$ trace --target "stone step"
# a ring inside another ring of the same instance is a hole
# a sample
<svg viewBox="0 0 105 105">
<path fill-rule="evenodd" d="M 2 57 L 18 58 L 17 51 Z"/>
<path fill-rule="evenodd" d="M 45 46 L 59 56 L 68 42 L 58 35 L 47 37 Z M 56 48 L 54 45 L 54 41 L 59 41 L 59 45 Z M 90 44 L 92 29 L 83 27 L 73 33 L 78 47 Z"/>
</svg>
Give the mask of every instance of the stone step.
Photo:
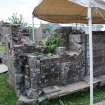
<svg viewBox="0 0 105 105">
<path fill-rule="evenodd" d="M 59 91 L 54 92 L 56 91 L 52 92 L 52 90 L 49 94 L 49 92 L 47 93 L 46 91 L 46 94 L 40 97 L 39 98 L 39 102 L 43 101 L 43 100 L 47 99 L 51 100 L 49 99 L 54 99 L 62 96 L 69 95 L 73 93 L 87 89 L 89 89 L 90 86 L 89 81 L 89 77 L 87 77 L 87 79 L 83 81 L 78 82 L 71 84 L 63 86 L 57 86 L 59 89 Z M 98 86 L 102 86 L 105 85 L 105 75 L 101 76 L 96 78 L 95 76 L 94 81 L 94 87 L 98 85 Z"/>
<path fill-rule="evenodd" d="M 35 99 L 30 99 L 24 96 L 20 96 L 20 97 L 17 102 L 17 105 L 33 105 L 37 102 L 36 101 Z"/>
<path fill-rule="evenodd" d="M 105 101 L 100 102 L 93 105 L 105 105 Z"/>
</svg>

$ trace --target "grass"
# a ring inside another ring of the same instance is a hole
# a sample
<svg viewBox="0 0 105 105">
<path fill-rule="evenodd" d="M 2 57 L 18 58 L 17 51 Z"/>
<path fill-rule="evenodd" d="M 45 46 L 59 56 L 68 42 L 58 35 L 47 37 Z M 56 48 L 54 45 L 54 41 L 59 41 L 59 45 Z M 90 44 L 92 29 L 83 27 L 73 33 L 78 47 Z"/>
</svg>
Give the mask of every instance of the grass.
<svg viewBox="0 0 105 105">
<path fill-rule="evenodd" d="M 5 51 L 5 46 L 2 45 L 0 41 L 0 54 L 4 53 Z"/>
<path fill-rule="evenodd" d="M 74 94 L 66 96 L 53 100 L 49 101 L 45 101 L 39 104 L 40 105 L 89 105 L 89 91 L 85 91 L 83 92 L 78 92 Z M 16 105 L 16 99 L 17 101 L 16 95 L 14 89 L 9 86 L 7 82 L 8 78 L 8 75 L 6 74 L 0 74 L 0 105 Z M 101 87 L 97 87 L 94 91 L 94 101 L 95 103 L 97 102 L 101 102 L 99 101 L 105 100 L 105 86 Z"/>
<path fill-rule="evenodd" d="M 7 74 L 0 74 L 0 105 L 16 105 L 16 96 L 15 92 L 13 88 L 9 86 L 7 82 L 8 78 Z"/>
<path fill-rule="evenodd" d="M 4 47 L 0 47 L 0 53 L 1 53 L 5 52 L 5 48 Z"/>
</svg>

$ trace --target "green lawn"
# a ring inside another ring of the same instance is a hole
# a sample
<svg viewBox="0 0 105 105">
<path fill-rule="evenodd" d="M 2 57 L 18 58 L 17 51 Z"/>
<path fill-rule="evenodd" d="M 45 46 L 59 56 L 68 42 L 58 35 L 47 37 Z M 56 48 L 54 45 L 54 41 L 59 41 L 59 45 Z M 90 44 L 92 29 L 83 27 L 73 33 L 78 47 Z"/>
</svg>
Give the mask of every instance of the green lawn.
<svg viewBox="0 0 105 105">
<path fill-rule="evenodd" d="M 50 101 L 46 101 L 40 104 L 41 105 L 89 105 L 89 91 L 84 91 L 86 92 L 79 92 L 68 96 L 62 97 L 61 98 Z M 8 78 L 7 74 L 0 74 L 0 105 L 16 105 L 16 98 L 15 91 L 9 86 L 7 82 Z M 98 88 L 94 90 L 94 101 L 95 103 L 100 101 L 105 100 L 105 86 L 103 87 L 96 87 Z"/>
<path fill-rule="evenodd" d="M 5 48 L 0 46 L 0 52 L 4 52 L 5 50 Z"/>
<path fill-rule="evenodd" d="M 0 74 L 0 105 L 16 105 L 16 98 L 15 91 L 9 86 L 7 82 L 8 78 L 7 74 Z"/>
<path fill-rule="evenodd" d="M 0 55 L 1 54 L 5 52 L 5 46 L 1 46 L 2 45 L 0 41 Z"/>
</svg>

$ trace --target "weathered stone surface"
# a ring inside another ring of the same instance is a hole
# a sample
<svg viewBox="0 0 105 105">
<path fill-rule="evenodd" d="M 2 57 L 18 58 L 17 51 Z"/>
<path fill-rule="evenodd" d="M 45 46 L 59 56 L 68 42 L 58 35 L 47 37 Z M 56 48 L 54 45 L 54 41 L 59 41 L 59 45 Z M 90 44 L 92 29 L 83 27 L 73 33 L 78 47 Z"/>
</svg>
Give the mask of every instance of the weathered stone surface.
<svg viewBox="0 0 105 105">
<path fill-rule="evenodd" d="M 93 64 L 94 68 L 93 66 L 94 69 L 94 76 L 96 76 L 105 75 L 105 32 L 103 31 L 104 32 L 100 31 L 95 31 L 97 32 L 93 32 L 93 57 L 94 63 L 93 61 L 94 65 Z M 88 62 L 87 71 L 89 71 L 89 51 L 88 53 L 89 50 L 87 45 L 87 57 L 88 55 L 87 60 Z"/>
<path fill-rule="evenodd" d="M 8 24 L 6 26 L 6 30 L 5 32 L 11 33 L 12 37 L 11 36 L 12 42 L 12 46 L 10 46 L 10 53 L 13 57 L 11 62 L 13 65 L 11 66 L 15 69 L 13 70 L 9 69 L 9 73 L 12 81 L 14 80 L 15 87 L 17 95 L 21 99 L 18 101 L 18 105 L 33 105 L 33 101 L 36 102 L 36 101 L 41 94 L 44 94 L 43 91 L 44 88 L 48 88 L 49 86 L 60 85 L 64 85 L 68 84 L 82 80 L 85 76 L 89 74 L 89 55 L 88 51 L 89 51 L 87 42 L 85 38 L 86 35 L 83 35 L 83 33 L 77 32 L 70 32 L 69 28 L 67 34 L 66 32 L 62 33 L 61 38 L 62 42 L 61 43 L 62 48 L 58 50 L 58 54 L 54 56 L 50 56 L 46 54 L 44 54 L 48 52 L 46 48 L 40 47 L 35 47 L 35 45 L 29 44 L 27 42 L 31 43 L 30 42 L 27 37 L 29 34 L 26 30 L 19 26 L 13 26 L 9 31 Z M 94 62 L 94 76 L 97 76 L 105 74 L 105 47 L 105 36 L 104 38 L 105 31 L 104 33 L 100 32 L 93 33 L 93 34 Z M 20 96 L 22 95 L 23 96 L 24 94 L 25 98 Z M 5 29 L 1 30 L 2 31 Z M 87 60 L 86 58 L 87 55 Z"/>
<path fill-rule="evenodd" d="M 64 47 L 58 47 L 56 50 L 56 51 L 59 56 L 63 56 L 66 55 L 66 48 Z"/>
<path fill-rule="evenodd" d="M 17 105 L 37 105 L 37 101 L 34 99 L 29 99 L 28 97 L 24 96 L 20 96 L 20 97 L 17 102 Z"/>
<path fill-rule="evenodd" d="M 49 56 L 46 54 L 38 54 L 33 53 L 35 50 L 33 46 L 21 45 L 15 45 L 14 48 L 14 66 L 16 70 L 15 72 L 16 74 L 16 78 L 15 76 L 16 84 L 15 82 L 16 88 L 16 92 L 18 96 L 24 95 L 25 96 L 30 99 L 34 99 L 33 98 L 37 100 L 38 98 L 41 94 L 45 94 L 43 90 L 43 88 L 46 88 L 50 86 L 59 85 L 63 85 L 79 81 L 80 80 L 82 80 L 85 74 L 85 66 L 84 53 L 81 48 L 81 52 L 76 52 L 79 54 L 74 54 L 73 52 L 72 56 L 68 54 L 61 52 L 65 50 L 62 50 L 58 52 L 62 54 L 58 54 L 61 56 L 56 55 L 54 56 Z M 24 105 L 24 102 L 21 101 L 23 105 Z"/>
<path fill-rule="evenodd" d="M 56 86 L 52 86 L 44 88 L 43 87 L 43 91 L 45 94 L 49 94 L 60 91 L 60 88 Z"/>
<path fill-rule="evenodd" d="M 30 88 L 28 92 L 27 90 L 27 95 L 29 98 L 33 98 L 37 100 L 39 96 L 37 88 L 35 89 Z"/>
<path fill-rule="evenodd" d="M 85 73 L 84 66 L 84 60 L 82 51 L 80 55 L 71 56 L 67 55 L 63 57 L 64 56 L 51 56 L 43 55 L 29 54 L 25 52 L 21 53 L 21 50 L 24 51 L 19 47 L 18 49 L 16 46 L 16 48 L 20 53 L 17 53 L 15 54 L 14 65 L 16 69 L 16 91 L 18 95 L 24 95 L 30 98 L 36 97 L 36 100 L 43 92 L 43 88 L 50 86 L 66 84 L 78 81 L 82 79 L 84 77 Z M 23 75 L 20 75 L 21 74 Z"/>
<path fill-rule="evenodd" d="M 16 83 L 20 83 L 23 82 L 22 79 L 23 81 L 24 75 L 22 74 L 16 74 L 15 73 Z"/>
</svg>

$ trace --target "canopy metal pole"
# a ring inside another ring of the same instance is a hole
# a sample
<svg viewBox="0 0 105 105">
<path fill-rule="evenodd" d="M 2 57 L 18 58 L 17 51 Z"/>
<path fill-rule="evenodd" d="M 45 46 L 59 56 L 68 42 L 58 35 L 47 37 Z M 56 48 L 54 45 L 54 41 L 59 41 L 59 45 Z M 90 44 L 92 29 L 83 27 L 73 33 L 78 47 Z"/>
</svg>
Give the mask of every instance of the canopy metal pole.
<svg viewBox="0 0 105 105">
<path fill-rule="evenodd" d="M 34 16 L 32 14 L 32 40 L 35 41 L 35 36 L 34 23 Z"/>
<path fill-rule="evenodd" d="M 90 7 L 88 7 L 88 22 L 89 36 L 89 53 L 90 59 L 89 57 L 90 71 L 90 105 L 93 105 L 93 48 L 92 35 L 92 8 Z"/>
</svg>

